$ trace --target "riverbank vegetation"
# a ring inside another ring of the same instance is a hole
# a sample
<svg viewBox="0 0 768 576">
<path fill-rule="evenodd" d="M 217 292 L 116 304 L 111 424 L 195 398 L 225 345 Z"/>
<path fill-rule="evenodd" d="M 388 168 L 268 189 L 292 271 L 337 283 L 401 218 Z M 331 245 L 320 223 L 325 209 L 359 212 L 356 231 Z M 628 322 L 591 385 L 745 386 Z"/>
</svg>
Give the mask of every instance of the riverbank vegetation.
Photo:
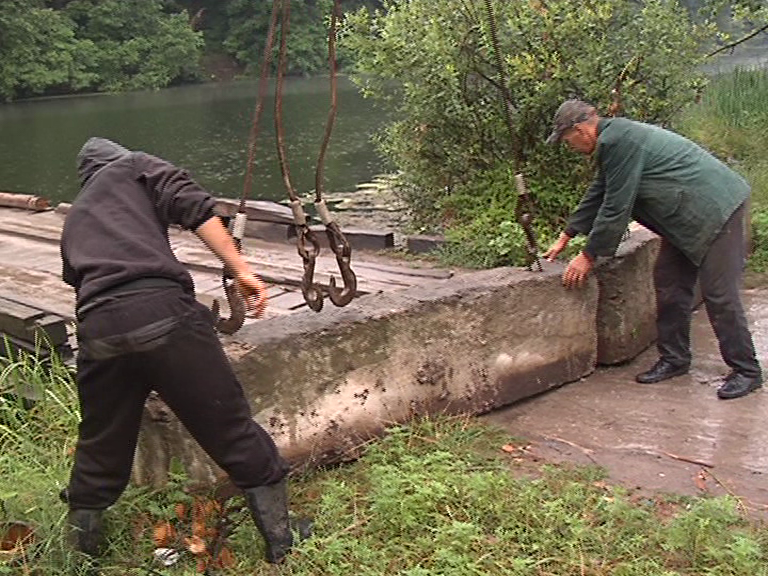
<svg viewBox="0 0 768 576">
<path fill-rule="evenodd" d="M 768 120 L 768 70 L 762 69 L 749 70 L 738 69 L 733 72 L 711 78 L 699 103 L 686 109 L 678 121 L 681 131 L 725 160 L 746 177 L 752 187 L 751 213 L 752 223 L 752 254 L 749 261 L 750 268 L 758 273 L 768 271 L 768 135 L 765 130 Z"/>
<path fill-rule="evenodd" d="M 259 69 L 271 12 L 272 2 L 246 0 L 4 0 L 0 4 L 0 101 L 8 101 L 31 96 L 163 88 L 171 85 L 208 80 L 212 77 L 246 75 Z M 327 21 L 333 0 L 293 0 L 287 55 L 289 74 L 328 73 Z M 362 6 L 372 9 L 381 5 L 379 0 L 344 0 L 343 10 L 354 10 Z M 344 54 L 339 54 L 339 65 L 345 65 Z"/>
<path fill-rule="evenodd" d="M 726 90 L 727 79 L 707 78 L 700 67 L 714 52 L 725 51 L 743 35 L 765 27 L 768 9 L 759 2 L 714 0 L 598 0 L 585 4 L 564 0 L 501 1 L 497 0 L 344 0 L 338 56 L 341 69 L 351 72 L 363 93 L 385 109 L 389 120 L 376 139 L 388 165 L 400 173 L 399 191 L 411 214 L 411 231 L 445 233 L 449 239 L 441 256 L 447 264 L 482 267 L 525 262 L 524 234 L 515 217 L 517 197 L 514 174 L 524 173 L 534 202 L 536 234 L 542 249 L 558 234 L 592 176 L 592 166 L 564 148 L 543 145 L 555 109 L 564 97 L 574 96 L 594 102 L 605 115 L 615 106 L 617 113 L 684 131 L 745 173 L 755 189 L 754 239 L 763 239 L 766 218 L 760 199 L 765 184 L 761 145 L 744 146 L 761 140 L 759 99 L 764 86 L 742 76 Z M 141 89 L 256 74 L 260 66 L 272 3 L 249 0 L 5 0 L 0 3 L 0 100 L 68 93 Z M 293 0 L 288 49 L 288 74 L 327 74 L 327 19 L 333 0 Z"/>
<path fill-rule="evenodd" d="M 541 248 L 557 237 L 592 176 L 593 166 L 565 148 L 544 145 L 554 112 L 565 97 L 577 97 L 594 103 L 604 116 L 615 113 L 677 129 L 682 115 L 710 90 L 701 67 L 713 51 L 736 42 L 739 32 L 726 36 L 718 26 L 721 3 L 686 2 L 687 11 L 675 2 L 602 0 L 585 4 L 561 0 L 521 2 L 461 2 L 460 7 L 417 0 L 392 0 L 384 13 L 359 12 L 347 19 L 345 41 L 361 74 L 357 80 L 365 94 L 390 109 L 392 120 L 379 137 L 380 147 L 391 163 L 402 171 L 401 193 L 410 208 L 415 230 L 445 233 L 448 241 L 441 257 L 448 263 L 484 267 L 525 262 L 524 234 L 515 217 L 517 194 L 514 177 L 519 171 L 525 175 L 535 204 L 535 227 Z M 729 3 L 733 17 L 754 23 L 766 20 L 766 8 L 751 11 L 748 3 Z"/>
<path fill-rule="evenodd" d="M 634 494 L 607 482 L 602 469 L 546 465 L 529 456 L 524 439 L 512 438 L 469 417 L 422 419 L 390 428 L 384 438 L 368 444 L 357 462 L 315 471 L 293 479 L 291 487 L 294 511 L 315 518 L 315 536 L 298 547 L 279 572 L 297 576 L 460 575 L 584 574 L 622 576 L 717 574 L 762 574 L 768 558 L 768 532 L 746 517 L 742 503 L 734 498 L 688 498 Z M 58 490 L 67 482 L 76 438 L 78 411 L 72 370 L 55 359 L 50 365 L 28 357 L 15 362 L 2 361 L 0 379 L 0 443 L 0 527 L 13 520 L 30 526 L 34 537 L 11 551 L 13 540 L 4 539 L 0 559 L 0 574 L 47 576 L 76 573 L 81 560 L 65 544 L 66 506 L 57 499 Z M 102 563 L 102 575 L 198 574 L 207 567 L 210 575 L 274 575 L 275 569 L 261 560 L 264 545 L 242 507 L 240 495 L 217 501 L 216 493 L 191 490 L 182 468 L 175 466 L 169 484 L 158 490 L 132 486 L 108 513 L 109 550 Z M 212 568 L 209 553 L 223 513 L 231 522 L 231 532 L 224 542 L 217 567 Z M 166 568 L 153 556 L 160 546 L 180 553 L 172 568 Z M 35 404 L 23 403 L 12 392 L 23 383 L 26 397 L 34 390 Z"/>
</svg>

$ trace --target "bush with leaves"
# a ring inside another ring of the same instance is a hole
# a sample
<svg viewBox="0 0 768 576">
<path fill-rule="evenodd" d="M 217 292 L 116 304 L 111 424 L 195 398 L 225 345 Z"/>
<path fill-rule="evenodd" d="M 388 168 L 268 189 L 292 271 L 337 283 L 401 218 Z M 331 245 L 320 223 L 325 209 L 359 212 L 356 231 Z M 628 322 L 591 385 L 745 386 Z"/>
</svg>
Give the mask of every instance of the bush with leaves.
<svg viewBox="0 0 768 576">
<path fill-rule="evenodd" d="M 68 86 L 79 89 L 90 80 L 79 64 L 79 53 L 80 45 L 76 39 L 73 23 L 59 12 L 44 7 L 42 1 L 32 0 L 3 0 L 0 4 L 0 100 L 9 100 L 22 96 L 33 96 L 53 87 Z"/>
<path fill-rule="evenodd" d="M 328 51 L 328 27 L 334 0 L 306 0 L 294 4 L 290 12 L 286 51 L 286 74 L 329 74 Z M 220 10 L 224 12 L 225 29 L 221 48 L 246 67 L 249 73 L 256 74 L 260 72 L 272 8 L 272 2 L 248 0 L 229 0 Z M 377 5 L 377 0 L 345 0 L 341 5 L 341 11 L 352 11 L 362 6 L 367 11 L 371 5 Z M 341 49 L 337 54 L 337 66 L 342 68 L 350 64 L 346 53 Z M 277 51 L 280 40 L 280 20 L 276 34 L 272 66 L 274 72 L 277 60 Z"/>
<path fill-rule="evenodd" d="M 165 13 L 162 0 L 73 0 L 65 7 L 65 12 L 76 24 L 78 38 L 81 42 L 81 53 L 85 69 L 93 74 L 92 89 L 114 91 L 165 87 L 173 83 L 196 78 L 198 74 L 198 64 L 203 42 L 202 35 L 192 29 L 186 12 Z"/>
<path fill-rule="evenodd" d="M 577 97 L 594 103 L 605 114 L 612 102 L 611 90 L 618 86 L 625 115 L 654 123 L 668 123 L 676 112 L 695 97 L 703 82 L 695 67 L 701 62 L 700 43 L 713 32 L 708 25 L 691 23 L 686 11 L 672 0 L 591 0 L 583 3 L 566 0 L 531 0 L 523 3 L 494 0 L 387 0 L 382 11 L 359 11 L 345 19 L 341 43 L 355 55 L 358 66 L 355 79 L 364 94 L 389 107 L 391 120 L 378 137 L 383 154 L 403 172 L 405 199 L 411 206 L 416 228 L 439 230 L 448 215 L 452 226 L 486 230 L 481 244 L 494 239 L 494 229 L 505 219 L 489 218 L 483 207 L 502 204 L 506 220 L 514 213 L 516 193 L 507 174 L 522 172 L 526 175 L 537 207 L 537 221 L 546 233 L 559 227 L 575 205 L 592 173 L 590 167 L 563 148 L 547 147 L 544 143 L 556 107 L 564 98 Z M 491 31 L 495 27 L 504 73 L 500 78 Z M 519 250 L 501 253 L 494 260 L 518 263 Z M 502 106 L 501 91 L 507 95 Z"/>
</svg>

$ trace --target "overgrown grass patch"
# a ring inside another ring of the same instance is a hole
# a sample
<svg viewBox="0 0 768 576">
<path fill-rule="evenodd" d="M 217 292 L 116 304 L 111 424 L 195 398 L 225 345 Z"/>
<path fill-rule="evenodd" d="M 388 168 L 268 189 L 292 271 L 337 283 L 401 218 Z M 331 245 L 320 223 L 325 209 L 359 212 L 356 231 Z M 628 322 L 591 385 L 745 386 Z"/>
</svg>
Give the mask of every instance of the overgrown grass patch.
<svg viewBox="0 0 768 576">
<path fill-rule="evenodd" d="M 732 72 L 713 77 L 704 91 L 700 102 L 686 110 L 679 120 L 680 130 L 694 140 L 702 144 L 746 177 L 752 188 L 752 254 L 748 265 L 752 271 L 761 272 L 768 271 L 768 169 L 768 132 L 765 128 L 768 124 L 768 69 L 737 69 Z"/>
<path fill-rule="evenodd" d="M 292 510 L 315 518 L 315 537 L 302 543 L 279 569 L 262 562 L 263 543 L 237 496 L 223 503 L 231 508 L 232 533 L 225 541 L 229 556 L 226 566 L 211 573 L 235 575 L 449 575 L 726 575 L 765 575 L 768 562 L 768 531 L 740 516 L 734 500 L 728 498 L 664 500 L 631 498 L 622 488 L 609 485 L 602 470 L 592 467 L 563 467 L 525 461 L 501 447 L 521 441 L 468 417 L 425 418 L 390 428 L 384 437 L 370 444 L 358 462 L 313 471 L 293 479 L 291 487 Z M 47 372 L 28 359 L 21 363 L 5 363 L 4 379 L 32 373 L 43 395 L 31 409 L 8 401 L 0 405 L 4 517 L 32 522 L 38 538 L 24 565 L 0 565 L 0 573 L 43 576 L 76 573 L 79 559 L 68 551 L 63 538 L 66 507 L 56 499 L 58 488 L 67 482 L 77 422 L 76 398 L 71 372 L 55 362 Z M 179 510 L 213 502 L 205 494 L 189 492 L 183 469 L 174 468 L 169 485 L 159 490 L 131 486 L 108 515 L 110 547 L 101 567 L 103 575 L 199 574 L 201 558 L 190 551 L 183 538 L 192 529 Z M 176 531 L 169 543 L 182 554 L 176 565 L 166 568 L 152 561 L 160 525 Z M 211 508 L 207 529 L 215 530 L 220 514 Z"/>
</svg>

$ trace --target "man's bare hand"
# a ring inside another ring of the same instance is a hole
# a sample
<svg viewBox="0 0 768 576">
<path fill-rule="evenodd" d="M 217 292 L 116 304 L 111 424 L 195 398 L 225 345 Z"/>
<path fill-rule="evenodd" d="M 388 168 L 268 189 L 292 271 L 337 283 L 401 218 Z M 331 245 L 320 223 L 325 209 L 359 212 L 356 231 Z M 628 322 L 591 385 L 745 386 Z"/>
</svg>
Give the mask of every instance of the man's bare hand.
<svg viewBox="0 0 768 576">
<path fill-rule="evenodd" d="M 563 285 L 567 288 L 581 287 L 585 282 L 593 266 L 593 260 L 583 252 L 572 259 L 568 265 L 563 275 Z"/>
<path fill-rule="evenodd" d="M 571 237 L 564 233 L 561 233 L 560 237 L 556 240 L 544 254 L 543 257 L 550 262 L 554 260 L 566 247 L 571 239 Z"/>
<path fill-rule="evenodd" d="M 254 317 L 257 318 L 261 316 L 266 308 L 268 299 L 266 286 L 262 280 L 257 275 L 250 273 L 238 275 L 236 278 L 237 287 L 245 302 L 247 311 Z"/>
</svg>

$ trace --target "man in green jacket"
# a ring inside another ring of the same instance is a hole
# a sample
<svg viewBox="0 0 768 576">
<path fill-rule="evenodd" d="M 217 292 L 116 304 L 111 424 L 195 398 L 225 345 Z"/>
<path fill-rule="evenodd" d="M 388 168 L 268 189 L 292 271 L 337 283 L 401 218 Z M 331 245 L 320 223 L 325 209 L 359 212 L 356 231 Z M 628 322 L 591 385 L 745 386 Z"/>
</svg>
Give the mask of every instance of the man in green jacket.
<svg viewBox="0 0 768 576">
<path fill-rule="evenodd" d="M 662 240 L 654 271 L 657 306 L 658 360 L 650 370 L 637 375 L 636 380 L 641 383 L 654 383 L 687 373 L 691 362 L 690 339 L 691 311 L 695 285 L 698 278 L 710 322 L 718 339 L 721 355 L 731 371 L 717 391 L 719 399 L 729 399 L 743 396 L 762 386 L 762 376 L 740 297 L 740 289 L 746 255 L 744 236 L 745 203 L 751 190 L 744 179 L 699 146 L 679 135 L 661 128 L 623 118 L 601 118 L 590 104 L 577 100 L 567 100 L 557 110 L 548 143 L 564 142 L 573 150 L 597 158 L 597 175 L 559 238 L 544 255 L 552 261 L 576 234 L 589 235 L 584 250 L 571 260 L 563 275 L 563 284 L 569 288 L 583 284 L 598 256 L 613 256 L 628 224 L 633 219 L 660 235 Z"/>
</svg>

